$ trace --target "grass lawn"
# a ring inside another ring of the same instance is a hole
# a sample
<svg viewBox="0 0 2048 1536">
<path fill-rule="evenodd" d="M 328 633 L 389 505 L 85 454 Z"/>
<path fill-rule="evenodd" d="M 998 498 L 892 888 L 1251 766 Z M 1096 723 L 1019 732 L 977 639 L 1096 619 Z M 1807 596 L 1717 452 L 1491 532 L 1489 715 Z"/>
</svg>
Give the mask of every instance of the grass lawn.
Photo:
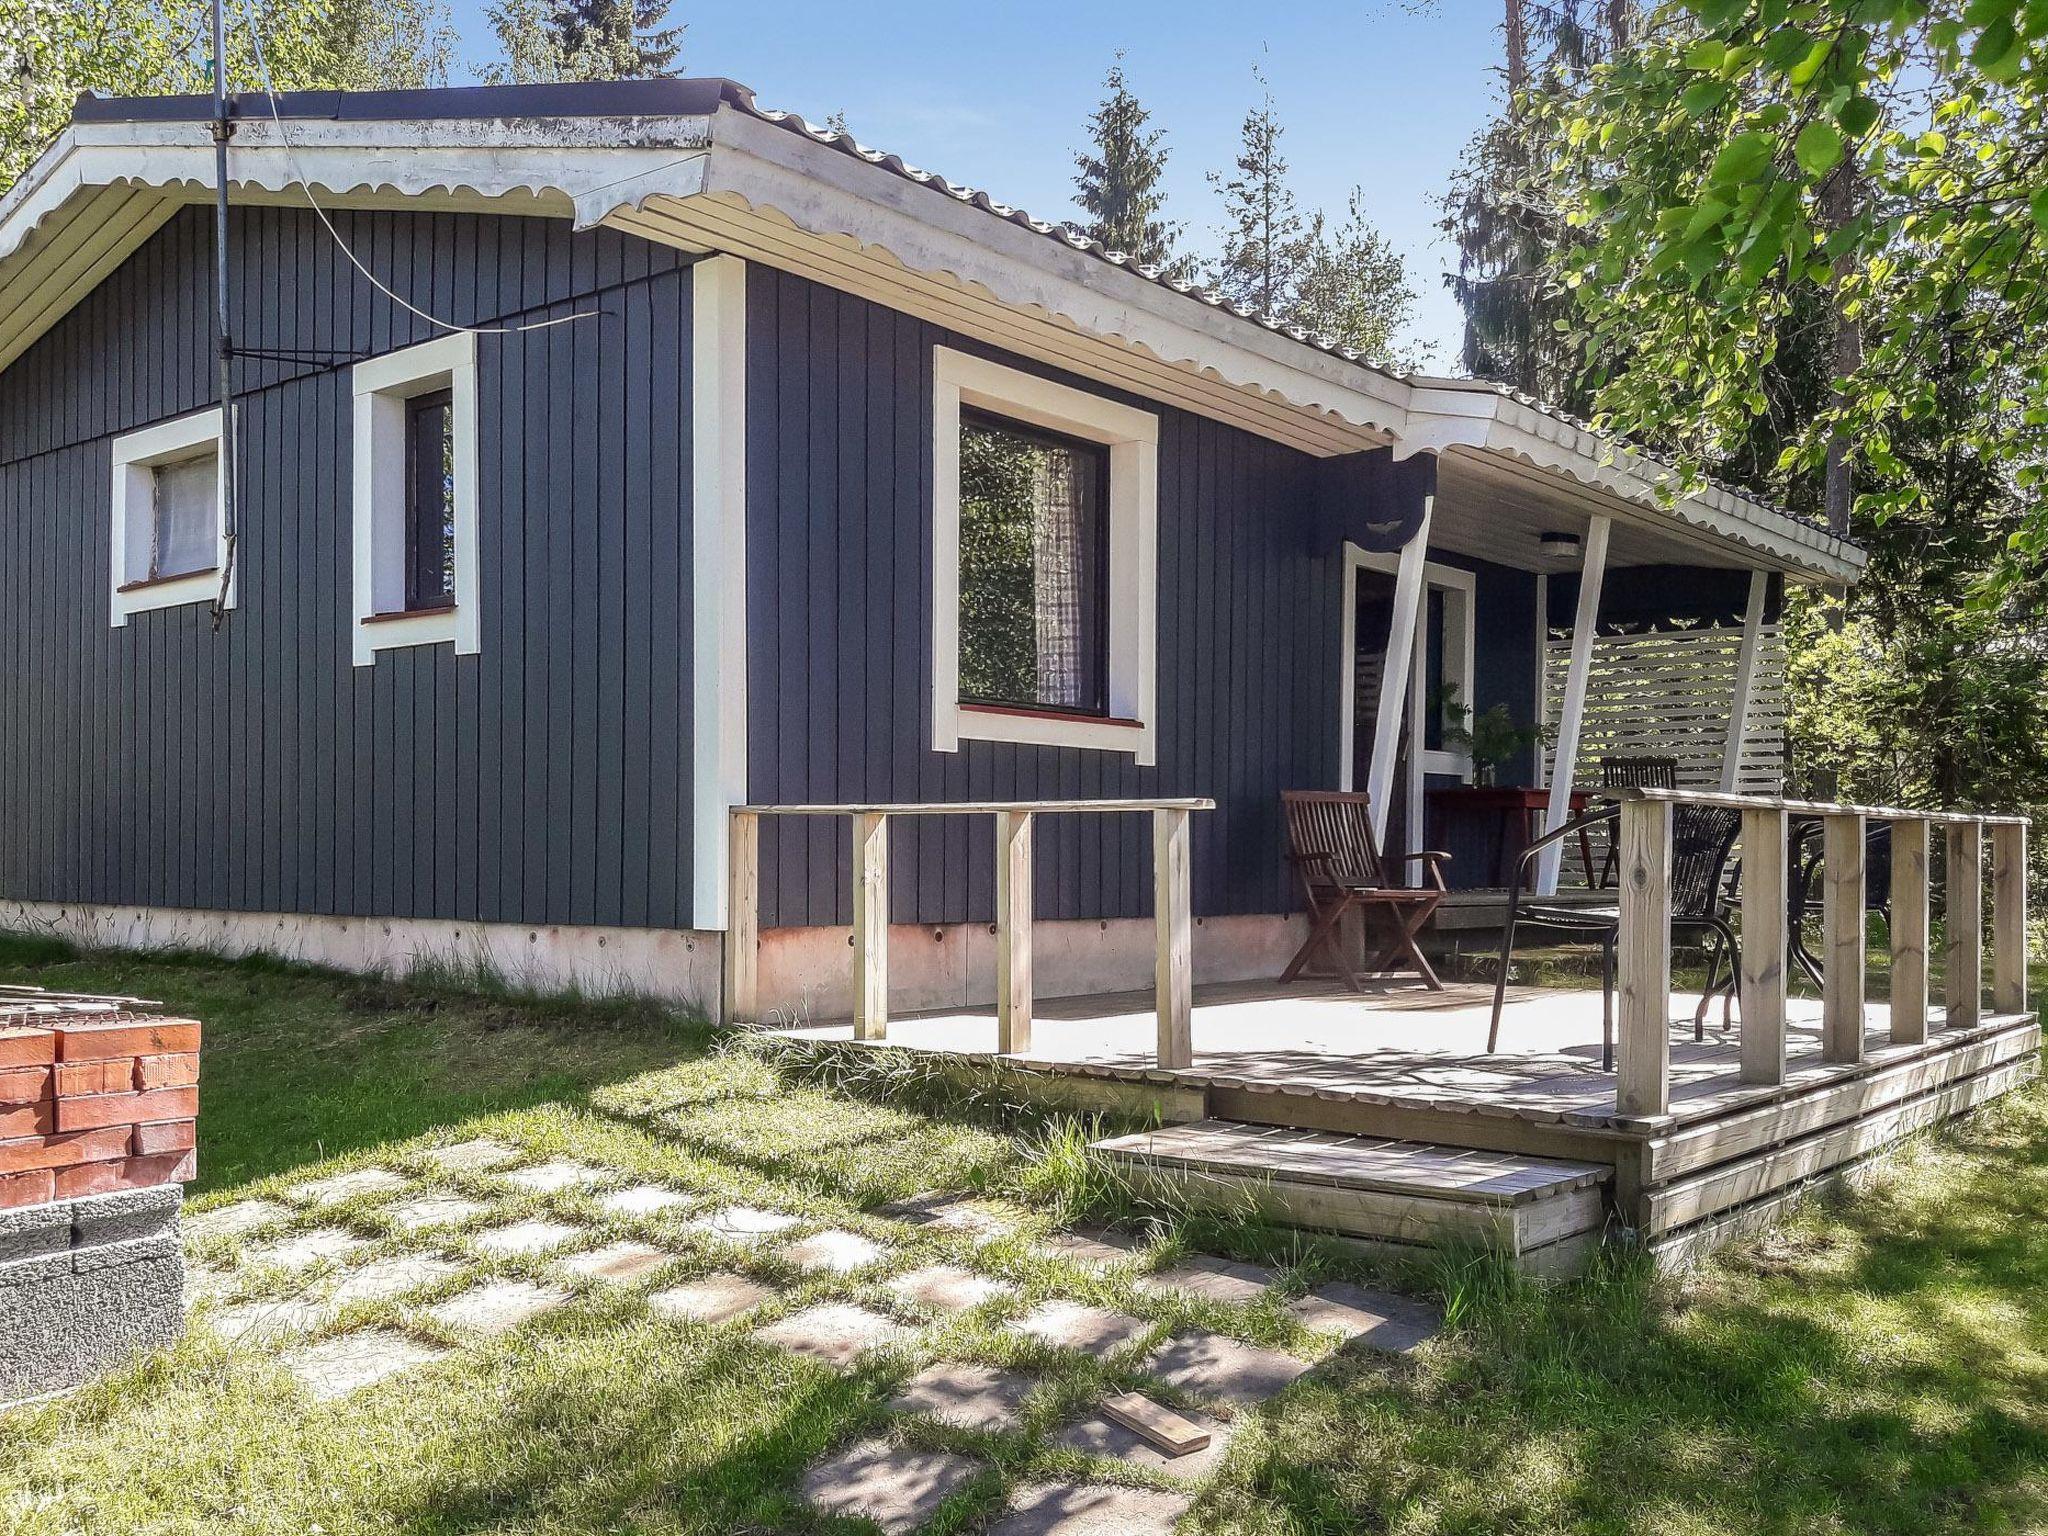
<svg viewBox="0 0 2048 1536">
<path fill-rule="evenodd" d="M 261 1197 L 284 1207 L 270 1230 L 192 1238 L 206 1319 L 252 1299 L 281 1306 L 390 1255 L 441 1254 L 449 1272 L 416 1294 L 329 1307 L 309 1323 L 315 1340 L 385 1327 L 443 1355 L 340 1400 L 314 1400 L 285 1367 L 303 1340 L 225 1342 L 210 1325 L 103 1386 L 0 1416 L 0 1532 L 77 1532 L 733 1532 L 869 1530 L 814 1514 L 797 1494 L 807 1464 L 866 1435 L 971 1453 L 981 1467 L 929 1529 L 971 1532 L 992 1521 L 1015 1485 L 1063 1478 L 1177 1487 L 1166 1474 L 1057 1447 L 1052 1435 L 1106 1390 L 1140 1383 L 1136 1361 L 1166 1330 L 1199 1325 L 1319 1363 L 1277 1399 L 1236 1415 L 1231 1446 L 1182 1528 L 1218 1532 L 2012 1532 L 2048 1529 L 2048 1099 L 2038 1083 L 1952 1136 L 1913 1143 L 1872 1192 L 1820 1208 L 1679 1286 L 1623 1262 L 1549 1292 L 1521 1286 L 1485 1260 L 1452 1260 L 1405 1280 L 1446 1305 L 1448 1329 L 1409 1357 L 1345 1351 L 1292 1321 L 1278 1299 L 1326 1277 L 1375 1278 L 1322 1248 L 1245 1225 L 1164 1218 L 1144 1258 L 1100 1272 L 1038 1254 L 1032 1241 L 1056 1223 L 1127 1213 L 1062 1130 L 941 1111 L 916 1092 L 890 1098 L 835 1090 L 646 1005 L 545 1003 L 354 980 L 273 965 L 77 956 L 50 944 L 0 940 L 0 977 L 59 987 L 140 993 L 207 1021 L 200 1164 L 189 1215 Z M 493 1172 L 443 1170 L 426 1151 L 479 1136 L 690 1192 L 700 1203 L 677 1213 L 617 1215 L 592 1191 L 525 1192 Z M 1014 1367 L 1039 1379 L 1014 1430 L 982 1433 L 890 1418 L 884 1405 L 906 1376 L 940 1358 Z M 735 1201 L 875 1239 L 887 1256 L 867 1273 L 804 1274 L 770 1241 L 751 1246 L 688 1227 L 703 1210 Z M 642 1285 L 565 1281 L 550 1255 L 490 1255 L 474 1241 L 483 1228 L 530 1217 L 577 1226 L 570 1249 L 638 1237 L 676 1256 Z M 842 1373 L 755 1340 L 750 1328 L 826 1302 L 855 1302 L 922 1329 Z M 1190 1246 L 1264 1260 L 1282 1272 L 1277 1294 L 1246 1307 L 1147 1295 L 1131 1282 Z M 1146 1338 L 1100 1360 L 1031 1343 L 1001 1324 L 1051 1295 L 1097 1302 L 1153 1324 Z M 567 1304 L 481 1342 L 424 1316 L 425 1309 L 491 1276 L 568 1289 Z M 759 1314 L 722 1326 L 662 1319 L 645 1294 L 719 1268 L 771 1288 Z M 890 1295 L 887 1277 L 935 1261 L 1009 1280 L 1014 1291 L 959 1315 L 932 1317 Z M 878 1205 L 932 1188 L 977 1191 L 1014 1226 L 993 1240 L 890 1221 Z M 350 1234 L 362 1245 L 332 1274 L 255 1263 L 265 1244 L 318 1229 Z M 410 1192 L 364 1192 L 317 1209 L 287 1192 L 309 1177 L 374 1166 L 405 1176 Z M 487 1210 L 452 1229 L 404 1231 L 389 1212 L 422 1193 L 468 1198 Z"/>
</svg>

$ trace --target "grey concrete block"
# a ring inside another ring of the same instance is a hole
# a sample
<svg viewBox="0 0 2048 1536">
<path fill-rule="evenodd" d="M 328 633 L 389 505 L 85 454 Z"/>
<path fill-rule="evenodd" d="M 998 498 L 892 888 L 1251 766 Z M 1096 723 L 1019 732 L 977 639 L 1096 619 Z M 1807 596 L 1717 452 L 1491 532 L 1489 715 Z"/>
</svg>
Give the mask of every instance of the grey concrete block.
<svg viewBox="0 0 2048 1536">
<path fill-rule="evenodd" d="M 174 1232 L 133 1238 L 124 1241 L 72 1249 L 71 1256 L 73 1272 L 82 1275 L 134 1264 L 159 1261 L 167 1257 L 181 1257 L 180 1243 Z"/>
<path fill-rule="evenodd" d="M 182 1200 L 182 1186 L 171 1184 L 80 1198 L 71 1202 L 74 1247 L 87 1247 L 178 1231 Z"/>
<path fill-rule="evenodd" d="M 0 1404 L 74 1386 L 127 1361 L 137 1353 L 173 1342 L 183 1331 L 183 1262 L 175 1240 L 159 1237 L 29 1259 L 0 1275 Z"/>
<path fill-rule="evenodd" d="M 0 1211 L 0 1264 L 43 1255 L 68 1251 L 71 1245 L 71 1217 L 68 1202 L 55 1202 L 15 1209 Z"/>
<path fill-rule="evenodd" d="M 57 1252 L 34 1254 L 0 1263 L 0 1290 L 38 1285 L 48 1280 L 68 1276 L 74 1272 L 73 1252 L 67 1247 Z"/>
</svg>

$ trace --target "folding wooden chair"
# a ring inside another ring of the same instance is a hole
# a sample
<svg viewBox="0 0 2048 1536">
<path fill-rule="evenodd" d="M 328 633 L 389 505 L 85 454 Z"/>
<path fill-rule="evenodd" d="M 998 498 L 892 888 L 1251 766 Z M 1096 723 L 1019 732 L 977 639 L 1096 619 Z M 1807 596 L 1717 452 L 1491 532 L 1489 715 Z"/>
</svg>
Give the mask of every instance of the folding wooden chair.
<svg viewBox="0 0 2048 1536">
<path fill-rule="evenodd" d="M 1415 940 L 1447 893 L 1441 867 L 1451 856 L 1437 851 L 1398 855 L 1390 862 L 1423 864 L 1432 883 L 1423 888 L 1392 885 L 1374 835 L 1367 794 L 1323 791 L 1282 791 L 1282 801 L 1290 847 L 1289 858 L 1301 886 L 1311 919 L 1311 933 L 1282 975 L 1282 982 L 1293 982 L 1321 950 L 1354 990 L 1363 990 L 1363 981 L 1343 952 L 1340 926 L 1346 914 L 1357 908 L 1369 924 L 1372 914 L 1384 914 L 1391 937 L 1366 974 L 1385 975 L 1404 959 L 1430 990 L 1441 990 L 1442 984 Z"/>
</svg>

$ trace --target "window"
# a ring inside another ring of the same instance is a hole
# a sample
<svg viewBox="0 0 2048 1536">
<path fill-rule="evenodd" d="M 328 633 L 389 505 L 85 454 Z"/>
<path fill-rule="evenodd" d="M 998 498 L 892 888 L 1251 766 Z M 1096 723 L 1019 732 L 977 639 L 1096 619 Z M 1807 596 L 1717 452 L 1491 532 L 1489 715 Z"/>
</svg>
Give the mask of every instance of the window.
<svg viewBox="0 0 2048 1536">
<path fill-rule="evenodd" d="M 479 649 L 476 531 L 476 372 L 474 335 L 459 333 L 358 364 L 355 369 L 355 663 L 371 665 L 381 649 L 452 642 L 460 655 Z"/>
<path fill-rule="evenodd" d="M 941 347 L 935 352 L 933 741 L 936 750 L 955 751 L 963 738 L 1122 751 L 1144 765 L 1154 761 L 1157 417 L 1015 369 Z"/>
<path fill-rule="evenodd" d="M 1103 716 L 1107 713 L 1107 614 L 1109 449 L 972 410 L 962 413 L 960 441 L 960 697 L 964 701 Z"/>
<path fill-rule="evenodd" d="M 210 602 L 217 595 L 225 542 L 225 511 L 220 472 L 220 413 L 217 408 L 122 436 L 113 444 L 110 623 L 121 627 L 133 613 L 196 602 Z"/>
</svg>

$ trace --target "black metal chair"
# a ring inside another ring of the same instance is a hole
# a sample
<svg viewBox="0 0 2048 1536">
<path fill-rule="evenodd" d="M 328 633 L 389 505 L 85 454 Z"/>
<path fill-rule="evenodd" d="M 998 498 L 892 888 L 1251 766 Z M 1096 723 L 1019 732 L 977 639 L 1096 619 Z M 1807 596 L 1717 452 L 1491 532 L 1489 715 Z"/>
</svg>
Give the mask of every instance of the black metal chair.
<svg viewBox="0 0 2048 1536">
<path fill-rule="evenodd" d="M 1818 991 L 1823 986 L 1822 967 L 1807 947 L 1804 930 L 1808 917 L 1821 907 L 1821 877 L 1824 861 L 1824 823 L 1817 818 L 1803 818 L 1793 827 L 1787 938 L 1790 958 Z M 1882 915 L 1889 934 L 1891 922 L 1890 894 L 1892 849 L 1891 823 L 1875 822 L 1866 824 L 1864 851 L 1864 910 Z"/>
<path fill-rule="evenodd" d="M 1730 806 L 1674 805 L 1671 863 L 1671 924 L 1673 933 L 1689 932 L 1711 940 L 1708 977 L 1695 1013 L 1695 1039 L 1703 1039 L 1706 1010 L 1717 991 L 1723 996 L 1724 1024 L 1728 1018 L 1740 966 L 1739 951 L 1723 889 L 1732 850 L 1741 826 L 1740 812 Z M 1512 884 L 1499 957 L 1487 1053 L 1496 1050 L 1510 963 L 1518 927 L 1527 925 L 1597 940 L 1602 949 L 1603 1070 L 1613 1071 L 1615 955 L 1620 925 L 1620 905 L 1579 905 L 1521 901 L 1531 863 L 1546 846 L 1575 836 L 1585 827 L 1601 822 L 1612 839 L 1618 831 L 1621 805 L 1611 803 L 1571 820 L 1537 838 L 1524 850 Z M 1728 963 L 1726 980 L 1720 979 L 1723 959 Z"/>
<path fill-rule="evenodd" d="M 1643 756 L 1605 755 L 1598 759 L 1602 788 L 1634 787 L 1676 789 L 1678 758 L 1670 756 Z M 1618 852 L 1617 841 L 1610 835 L 1599 881 L 1599 889 L 1613 888 Z"/>
</svg>

